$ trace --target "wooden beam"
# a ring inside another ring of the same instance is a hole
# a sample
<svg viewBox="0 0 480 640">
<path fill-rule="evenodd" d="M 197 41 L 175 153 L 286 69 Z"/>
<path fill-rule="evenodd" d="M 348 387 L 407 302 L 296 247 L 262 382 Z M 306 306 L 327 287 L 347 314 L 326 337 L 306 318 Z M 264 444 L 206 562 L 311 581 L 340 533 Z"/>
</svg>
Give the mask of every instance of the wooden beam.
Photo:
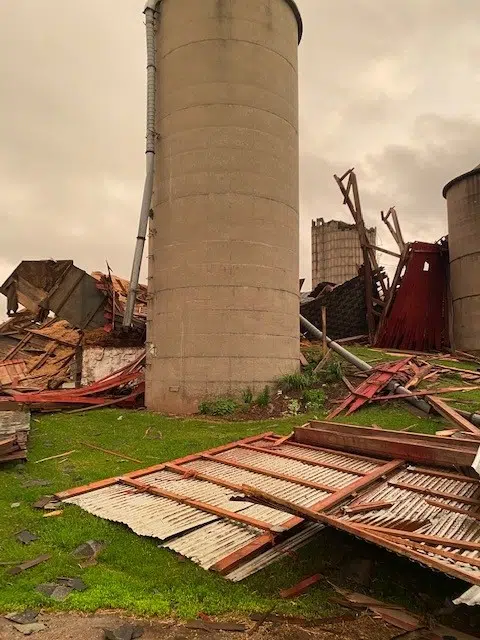
<svg viewBox="0 0 480 640">
<path fill-rule="evenodd" d="M 344 513 L 349 515 L 353 515 L 361 513 L 366 513 L 390 508 L 395 505 L 393 502 L 383 501 L 379 501 L 375 502 L 371 502 L 361 503 L 349 506 L 343 508 Z"/>
<path fill-rule="evenodd" d="M 396 538 L 398 537 L 419 542 L 447 547 L 456 548 L 469 551 L 480 551 L 480 542 L 475 542 L 439 536 L 431 536 L 426 534 L 422 534 L 399 529 L 391 529 L 387 527 L 379 527 L 356 522 L 354 526 L 362 531 L 369 530 L 380 535 L 385 535 Z"/>
<path fill-rule="evenodd" d="M 469 431 L 477 436 L 480 436 L 480 429 L 474 425 L 461 415 L 454 409 L 450 407 L 441 399 L 434 395 L 430 395 L 425 398 L 443 417 L 456 426 L 460 427 L 460 429 Z"/>
<path fill-rule="evenodd" d="M 236 521 L 248 526 L 267 531 L 272 534 L 277 533 L 281 533 L 285 531 L 284 527 L 275 526 L 259 520 L 231 511 L 194 499 L 144 483 L 124 477 L 118 481 L 134 488 L 141 492 L 146 493 L 171 500 L 180 504 L 183 504 L 218 517 Z"/>
<path fill-rule="evenodd" d="M 471 505 L 480 507 L 480 498 L 471 498 L 452 493 L 443 492 L 434 488 L 430 488 L 417 485 L 394 481 L 388 481 L 388 484 L 396 488 L 426 495 L 430 495 Z"/>
<path fill-rule="evenodd" d="M 473 512 L 469 510 L 454 506 L 450 504 L 428 498 L 424 501 L 431 506 L 439 508 L 448 511 L 465 515 L 475 520 L 480 521 L 480 512 Z"/>
<path fill-rule="evenodd" d="M 368 247 L 377 251 L 390 255 L 394 257 L 399 258 L 401 257 L 401 254 L 369 243 Z"/>
<path fill-rule="evenodd" d="M 330 493 L 334 493 L 337 488 L 321 483 L 311 481 L 279 472 L 271 471 L 263 468 L 233 460 L 217 457 L 206 454 L 201 456 L 201 458 L 215 463 L 229 466 L 258 474 L 311 488 Z"/>
<path fill-rule="evenodd" d="M 369 472 L 354 471 L 334 463 L 312 460 L 303 456 L 295 454 L 281 452 L 273 449 L 269 449 L 261 447 L 257 447 L 252 445 L 240 445 L 241 448 L 253 451 L 272 455 L 289 460 L 299 461 L 308 465 L 328 468 L 353 475 L 360 476 L 365 476 Z"/>
<path fill-rule="evenodd" d="M 471 565 L 480 568 L 480 558 L 472 558 L 468 556 L 463 556 L 458 553 L 447 551 L 431 546 L 419 543 L 409 540 L 403 540 L 402 544 L 412 548 L 439 556 L 454 560 L 457 562 Z"/>
</svg>

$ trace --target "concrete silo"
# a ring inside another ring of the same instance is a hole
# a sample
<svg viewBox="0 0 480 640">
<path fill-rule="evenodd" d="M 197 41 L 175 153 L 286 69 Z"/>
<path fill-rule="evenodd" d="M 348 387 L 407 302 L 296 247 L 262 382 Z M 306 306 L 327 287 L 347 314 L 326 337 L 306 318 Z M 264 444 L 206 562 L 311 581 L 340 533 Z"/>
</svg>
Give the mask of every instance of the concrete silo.
<svg viewBox="0 0 480 640">
<path fill-rule="evenodd" d="M 450 181 L 443 189 L 443 194 L 447 201 L 451 289 L 453 304 L 453 333 L 455 349 L 480 352 L 480 166 Z"/>
<path fill-rule="evenodd" d="M 149 244 L 149 280 L 150 302 L 147 344 L 147 406 L 151 410 L 192 413 L 204 397 L 234 394 L 248 387 L 258 392 L 278 376 L 297 369 L 299 360 L 298 195 L 298 96 L 297 51 L 302 29 L 300 14 L 293 0 L 162 0 L 156 6 L 156 157 Z"/>
</svg>

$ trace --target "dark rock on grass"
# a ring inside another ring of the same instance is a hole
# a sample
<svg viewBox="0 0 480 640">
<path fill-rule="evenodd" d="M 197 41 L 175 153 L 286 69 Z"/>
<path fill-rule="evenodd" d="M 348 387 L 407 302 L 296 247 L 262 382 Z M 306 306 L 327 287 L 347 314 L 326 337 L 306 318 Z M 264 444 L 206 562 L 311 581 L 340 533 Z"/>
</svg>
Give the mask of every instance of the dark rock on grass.
<svg viewBox="0 0 480 640">
<path fill-rule="evenodd" d="M 19 624 L 27 624 L 35 622 L 39 614 L 39 612 L 29 609 L 27 609 L 22 612 L 14 612 L 10 614 L 5 615 L 5 618 L 10 621 Z"/>
<path fill-rule="evenodd" d="M 20 542 L 26 545 L 27 545 L 39 539 L 35 534 L 33 534 L 27 530 L 23 530 L 16 535 L 16 539 Z"/>
<path fill-rule="evenodd" d="M 104 636 L 105 640 L 133 640 L 142 636 L 144 631 L 142 627 L 128 624 L 126 624 L 114 630 L 108 629 L 104 629 Z"/>
</svg>

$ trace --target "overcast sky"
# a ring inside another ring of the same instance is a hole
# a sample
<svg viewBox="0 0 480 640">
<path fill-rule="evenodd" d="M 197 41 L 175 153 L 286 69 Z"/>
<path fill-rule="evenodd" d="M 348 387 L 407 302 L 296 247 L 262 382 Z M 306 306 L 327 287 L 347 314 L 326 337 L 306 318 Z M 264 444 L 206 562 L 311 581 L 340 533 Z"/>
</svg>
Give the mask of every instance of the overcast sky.
<svg viewBox="0 0 480 640">
<path fill-rule="evenodd" d="M 0 281 L 23 259 L 70 258 L 88 271 L 104 269 L 106 258 L 117 275 L 129 276 L 144 175 L 144 121 L 145 61 L 143 0 L 0 0 Z M 305 25 L 300 51 L 301 276 L 310 276 L 310 219 L 318 217 L 350 220 L 332 176 L 354 166 L 357 172 L 367 224 L 382 226 L 378 212 L 396 204 L 406 239 L 436 240 L 447 232 L 445 203 L 440 193 L 446 181 L 478 164 L 480 80 L 480 39 L 478 33 L 478 0 L 297 0 Z M 387 228 L 379 229 L 380 242 L 392 248 Z M 387 257 L 388 266 L 396 259 Z"/>
</svg>

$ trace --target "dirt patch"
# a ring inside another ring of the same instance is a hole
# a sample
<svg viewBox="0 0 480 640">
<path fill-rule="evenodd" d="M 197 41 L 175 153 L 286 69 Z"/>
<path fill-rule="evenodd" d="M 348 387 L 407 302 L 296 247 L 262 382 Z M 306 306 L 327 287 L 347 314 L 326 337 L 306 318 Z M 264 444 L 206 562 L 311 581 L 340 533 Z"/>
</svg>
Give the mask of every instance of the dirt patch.
<svg viewBox="0 0 480 640">
<path fill-rule="evenodd" d="M 301 626 L 278 623 L 266 623 L 252 634 L 231 632 L 206 631 L 186 629 L 183 625 L 154 619 L 144 620 L 125 618 L 117 613 L 110 613 L 87 616 L 77 614 L 63 613 L 61 614 L 41 614 L 37 620 L 45 625 L 46 629 L 35 635 L 40 640 L 103 640 L 105 628 L 114 629 L 126 623 L 144 627 L 143 640 L 193 640 L 197 638 L 212 640 L 251 638 L 262 640 L 331 640 L 335 638 L 342 640 L 391 640 L 399 631 L 389 629 L 386 625 L 365 615 L 353 621 L 325 625 L 326 631 L 317 627 L 302 628 Z M 17 640 L 23 636 L 14 628 L 12 623 L 1 617 L 0 622 L 0 640 Z M 250 630 L 254 624 L 250 620 L 245 624 Z"/>
</svg>

